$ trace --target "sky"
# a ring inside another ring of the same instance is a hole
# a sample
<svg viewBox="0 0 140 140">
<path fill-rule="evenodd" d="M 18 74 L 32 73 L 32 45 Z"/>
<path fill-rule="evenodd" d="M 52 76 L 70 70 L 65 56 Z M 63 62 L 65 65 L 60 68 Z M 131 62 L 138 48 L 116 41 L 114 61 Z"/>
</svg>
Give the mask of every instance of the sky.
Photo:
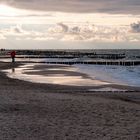
<svg viewBox="0 0 140 140">
<path fill-rule="evenodd" d="M 0 0 L 0 40 L 1 48 L 12 49 L 140 49 L 140 0 Z"/>
</svg>

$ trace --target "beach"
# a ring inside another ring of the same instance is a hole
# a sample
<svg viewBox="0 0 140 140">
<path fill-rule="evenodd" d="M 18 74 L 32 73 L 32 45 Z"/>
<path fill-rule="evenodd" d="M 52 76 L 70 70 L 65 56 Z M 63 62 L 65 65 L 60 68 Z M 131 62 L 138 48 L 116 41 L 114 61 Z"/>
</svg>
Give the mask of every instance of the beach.
<svg viewBox="0 0 140 140">
<path fill-rule="evenodd" d="M 94 87 L 65 85 L 52 84 L 34 83 L 17 79 L 12 79 L 6 76 L 5 72 L 0 72 L 0 139 L 3 140 L 70 140 L 113 140 L 111 139 L 120 140 L 139 140 L 140 138 L 139 131 L 140 133 L 140 95 L 139 88 L 116 85 L 112 85 L 111 84 L 112 88 L 122 89 L 126 89 L 127 92 L 109 92 L 99 91 L 89 92 L 89 89 L 94 89 Z M 14 64 L 1 62 L 0 65 L 0 70 L 9 69 L 17 67 L 23 64 L 19 63 Z M 86 77 L 86 74 L 81 76 Z M 133 92 L 129 92 L 129 91 L 133 90 Z"/>
</svg>

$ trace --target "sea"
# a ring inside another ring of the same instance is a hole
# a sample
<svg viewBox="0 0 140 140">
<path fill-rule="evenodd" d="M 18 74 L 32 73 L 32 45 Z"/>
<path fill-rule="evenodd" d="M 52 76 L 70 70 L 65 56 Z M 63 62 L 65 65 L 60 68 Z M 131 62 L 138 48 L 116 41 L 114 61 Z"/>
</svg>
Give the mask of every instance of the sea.
<svg viewBox="0 0 140 140">
<path fill-rule="evenodd" d="M 64 85 L 62 84 L 71 85 L 78 85 L 87 86 L 87 84 L 91 85 L 92 82 L 88 80 L 88 82 L 84 81 L 81 77 L 75 77 L 72 75 L 66 76 L 68 75 L 63 74 L 59 74 L 58 71 L 71 71 L 71 73 L 76 72 L 77 72 L 88 75 L 93 81 L 94 79 L 93 86 L 96 85 L 96 87 L 99 83 L 99 86 L 103 84 L 110 84 L 125 85 L 135 87 L 140 87 L 140 65 L 123 66 L 119 65 L 101 65 L 81 64 L 75 64 L 69 67 L 73 67 L 70 69 L 66 67 L 61 67 L 59 70 L 57 67 L 53 69 L 43 69 L 43 74 L 45 70 L 46 71 L 57 71 L 57 76 L 54 72 L 54 76 L 53 74 L 49 75 L 48 74 L 44 75 L 40 73 L 38 75 L 36 74 L 32 75 L 32 71 L 37 71 L 37 70 L 33 68 L 37 65 L 39 65 L 45 67 L 45 65 L 50 65 L 52 64 L 40 63 L 41 62 L 56 61 L 74 61 L 71 59 L 68 60 L 64 58 L 16 58 L 16 61 L 24 61 L 25 65 L 24 67 L 16 68 L 15 70 L 11 69 L 6 71 L 7 75 L 12 78 L 15 78 L 27 81 L 45 83 L 54 84 L 59 84 Z M 138 50 L 60 50 L 63 51 L 72 51 L 77 52 L 75 51 L 82 52 L 93 52 L 97 54 L 125 54 L 125 58 L 122 59 L 125 60 L 134 60 L 139 61 L 140 59 L 140 50 L 136 49 Z M 6 59 L 2 58 L 0 60 L 8 62 L 12 60 L 9 58 Z M 72 83 L 72 78 L 73 80 L 76 79 Z M 82 58 L 83 60 L 88 58 Z M 34 62 L 38 62 L 39 63 L 32 63 Z M 66 79 L 64 80 L 62 82 L 62 79 Z M 55 51 L 53 50 L 48 50 L 51 51 Z M 59 50 L 54 50 L 57 51 L 61 51 Z M 28 71 L 28 74 L 25 73 Z M 29 66 L 28 62 L 30 62 Z M 41 69 L 38 71 L 42 71 Z"/>
</svg>

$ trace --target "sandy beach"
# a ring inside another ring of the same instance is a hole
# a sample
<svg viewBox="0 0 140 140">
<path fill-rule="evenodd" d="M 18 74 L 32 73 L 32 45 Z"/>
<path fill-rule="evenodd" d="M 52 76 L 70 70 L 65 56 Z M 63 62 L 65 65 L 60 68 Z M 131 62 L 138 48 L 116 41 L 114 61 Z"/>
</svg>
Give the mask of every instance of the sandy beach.
<svg viewBox="0 0 140 140">
<path fill-rule="evenodd" d="M 66 86 L 54 84 L 45 84 L 33 83 L 20 80 L 16 79 L 11 79 L 6 76 L 7 75 L 0 71 L 0 139 L 3 140 L 113 140 L 139 140 L 140 138 L 139 131 L 140 133 L 140 95 L 139 88 L 128 87 L 126 86 L 121 86 L 121 88 L 126 89 L 132 89 L 138 92 L 118 92 L 113 93 L 109 92 L 88 92 L 89 87 L 83 86 L 81 87 L 77 86 Z M 4 63 L 0 62 L 0 70 L 2 70 L 16 67 L 22 65 L 19 63 L 14 64 L 8 63 Z M 112 85 L 112 87 L 120 88 L 120 86 Z"/>
</svg>

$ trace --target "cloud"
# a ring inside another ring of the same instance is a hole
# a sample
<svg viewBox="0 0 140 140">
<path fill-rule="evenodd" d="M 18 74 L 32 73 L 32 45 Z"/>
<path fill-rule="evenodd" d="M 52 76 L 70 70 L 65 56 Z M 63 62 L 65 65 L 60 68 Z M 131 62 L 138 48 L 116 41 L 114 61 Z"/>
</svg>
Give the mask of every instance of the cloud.
<svg viewBox="0 0 140 140">
<path fill-rule="evenodd" d="M 5 38 L 12 37 L 21 36 L 19 37 L 26 36 L 30 35 L 31 34 L 27 31 L 23 29 L 22 28 L 20 25 L 15 25 L 17 26 L 13 26 L 6 28 L 0 29 L 0 34 L 4 36 Z"/>
<path fill-rule="evenodd" d="M 129 26 L 105 26 L 89 24 L 85 24 L 78 26 L 78 25 L 59 23 L 55 25 L 53 25 L 47 29 L 42 31 L 36 30 L 28 30 L 24 29 L 21 25 L 13 26 L 10 27 L 5 29 L 0 29 L 0 39 L 6 39 L 10 38 L 20 40 L 25 40 L 44 41 L 54 40 L 65 41 L 91 42 L 138 42 L 140 41 L 140 37 L 136 34 L 132 34 L 132 30 L 130 33 L 130 29 Z M 133 32 L 138 32 L 139 28 L 138 23 L 134 23 L 130 25 L 133 27 L 131 30 L 133 29 Z"/>
<path fill-rule="evenodd" d="M 0 30 L 0 40 L 4 39 L 8 39 L 10 38 L 18 40 L 33 40 L 42 41 L 51 40 L 55 39 L 53 36 L 49 35 L 46 31 L 44 32 L 33 30 L 26 30 L 20 25 L 15 25 L 17 26 L 12 26 L 7 28 L 1 29 Z"/>
<path fill-rule="evenodd" d="M 131 28 L 131 32 L 136 33 L 140 33 L 140 20 L 139 22 L 131 24 L 130 26 Z"/>
<path fill-rule="evenodd" d="M 70 29 L 72 30 L 69 32 L 75 33 L 73 34 L 77 34 L 81 32 L 81 29 L 77 26 L 74 27 Z"/>
<path fill-rule="evenodd" d="M 23 29 L 22 29 L 21 25 L 15 25 L 17 26 L 12 26 L 8 28 L 0 29 L 0 34 L 4 36 L 4 37 L 11 36 L 25 36 L 29 34 L 29 32 Z"/>
<path fill-rule="evenodd" d="M 60 26 L 62 30 L 62 32 L 67 32 L 69 29 L 70 28 L 66 25 L 62 23 L 58 23 L 58 26 Z"/>
<path fill-rule="evenodd" d="M 0 36 L 0 40 L 5 40 L 7 38 L 5 37 L 4 37 L 1 33 Z"/>
<path fill-rule="evenodd" d="M 99 41 L 112 42 L 119 42 L 126 41 L 129 39 L 126 36 L 128 32 L 128 27 L 122 26 L 124 27 L 115 28 L 117 27 L 104 26 L 100 26 L 87 24 L 79 26 L 67 25 L 63 23 L 59 24 L 57 24 L 57 25 L 48 29 L 48 34 L 60 40 L 65 41 L 94 41 L 101 42 Z M 61 30 L 58 28 L 62 28 Z"/>
<path fill-rule="evenodd" d="M 21 26 L 17 25 L 18 26 L 15 26 L 11 28 L 11 32 L 19 34 L 23 33 L 24 31 Z"/>
<path fill-rule="evenodd" d="M 140 14 L 140 0 L 58 0 L 60 1 L 56 0 L 1 0 L 2 3 L 5 3 L 15 7 L 26 9 L 40 10 L 49 11 L 54 11 L 67 12 L 90 13 L 104 13 L 129 14 Z"/>
</svg>

